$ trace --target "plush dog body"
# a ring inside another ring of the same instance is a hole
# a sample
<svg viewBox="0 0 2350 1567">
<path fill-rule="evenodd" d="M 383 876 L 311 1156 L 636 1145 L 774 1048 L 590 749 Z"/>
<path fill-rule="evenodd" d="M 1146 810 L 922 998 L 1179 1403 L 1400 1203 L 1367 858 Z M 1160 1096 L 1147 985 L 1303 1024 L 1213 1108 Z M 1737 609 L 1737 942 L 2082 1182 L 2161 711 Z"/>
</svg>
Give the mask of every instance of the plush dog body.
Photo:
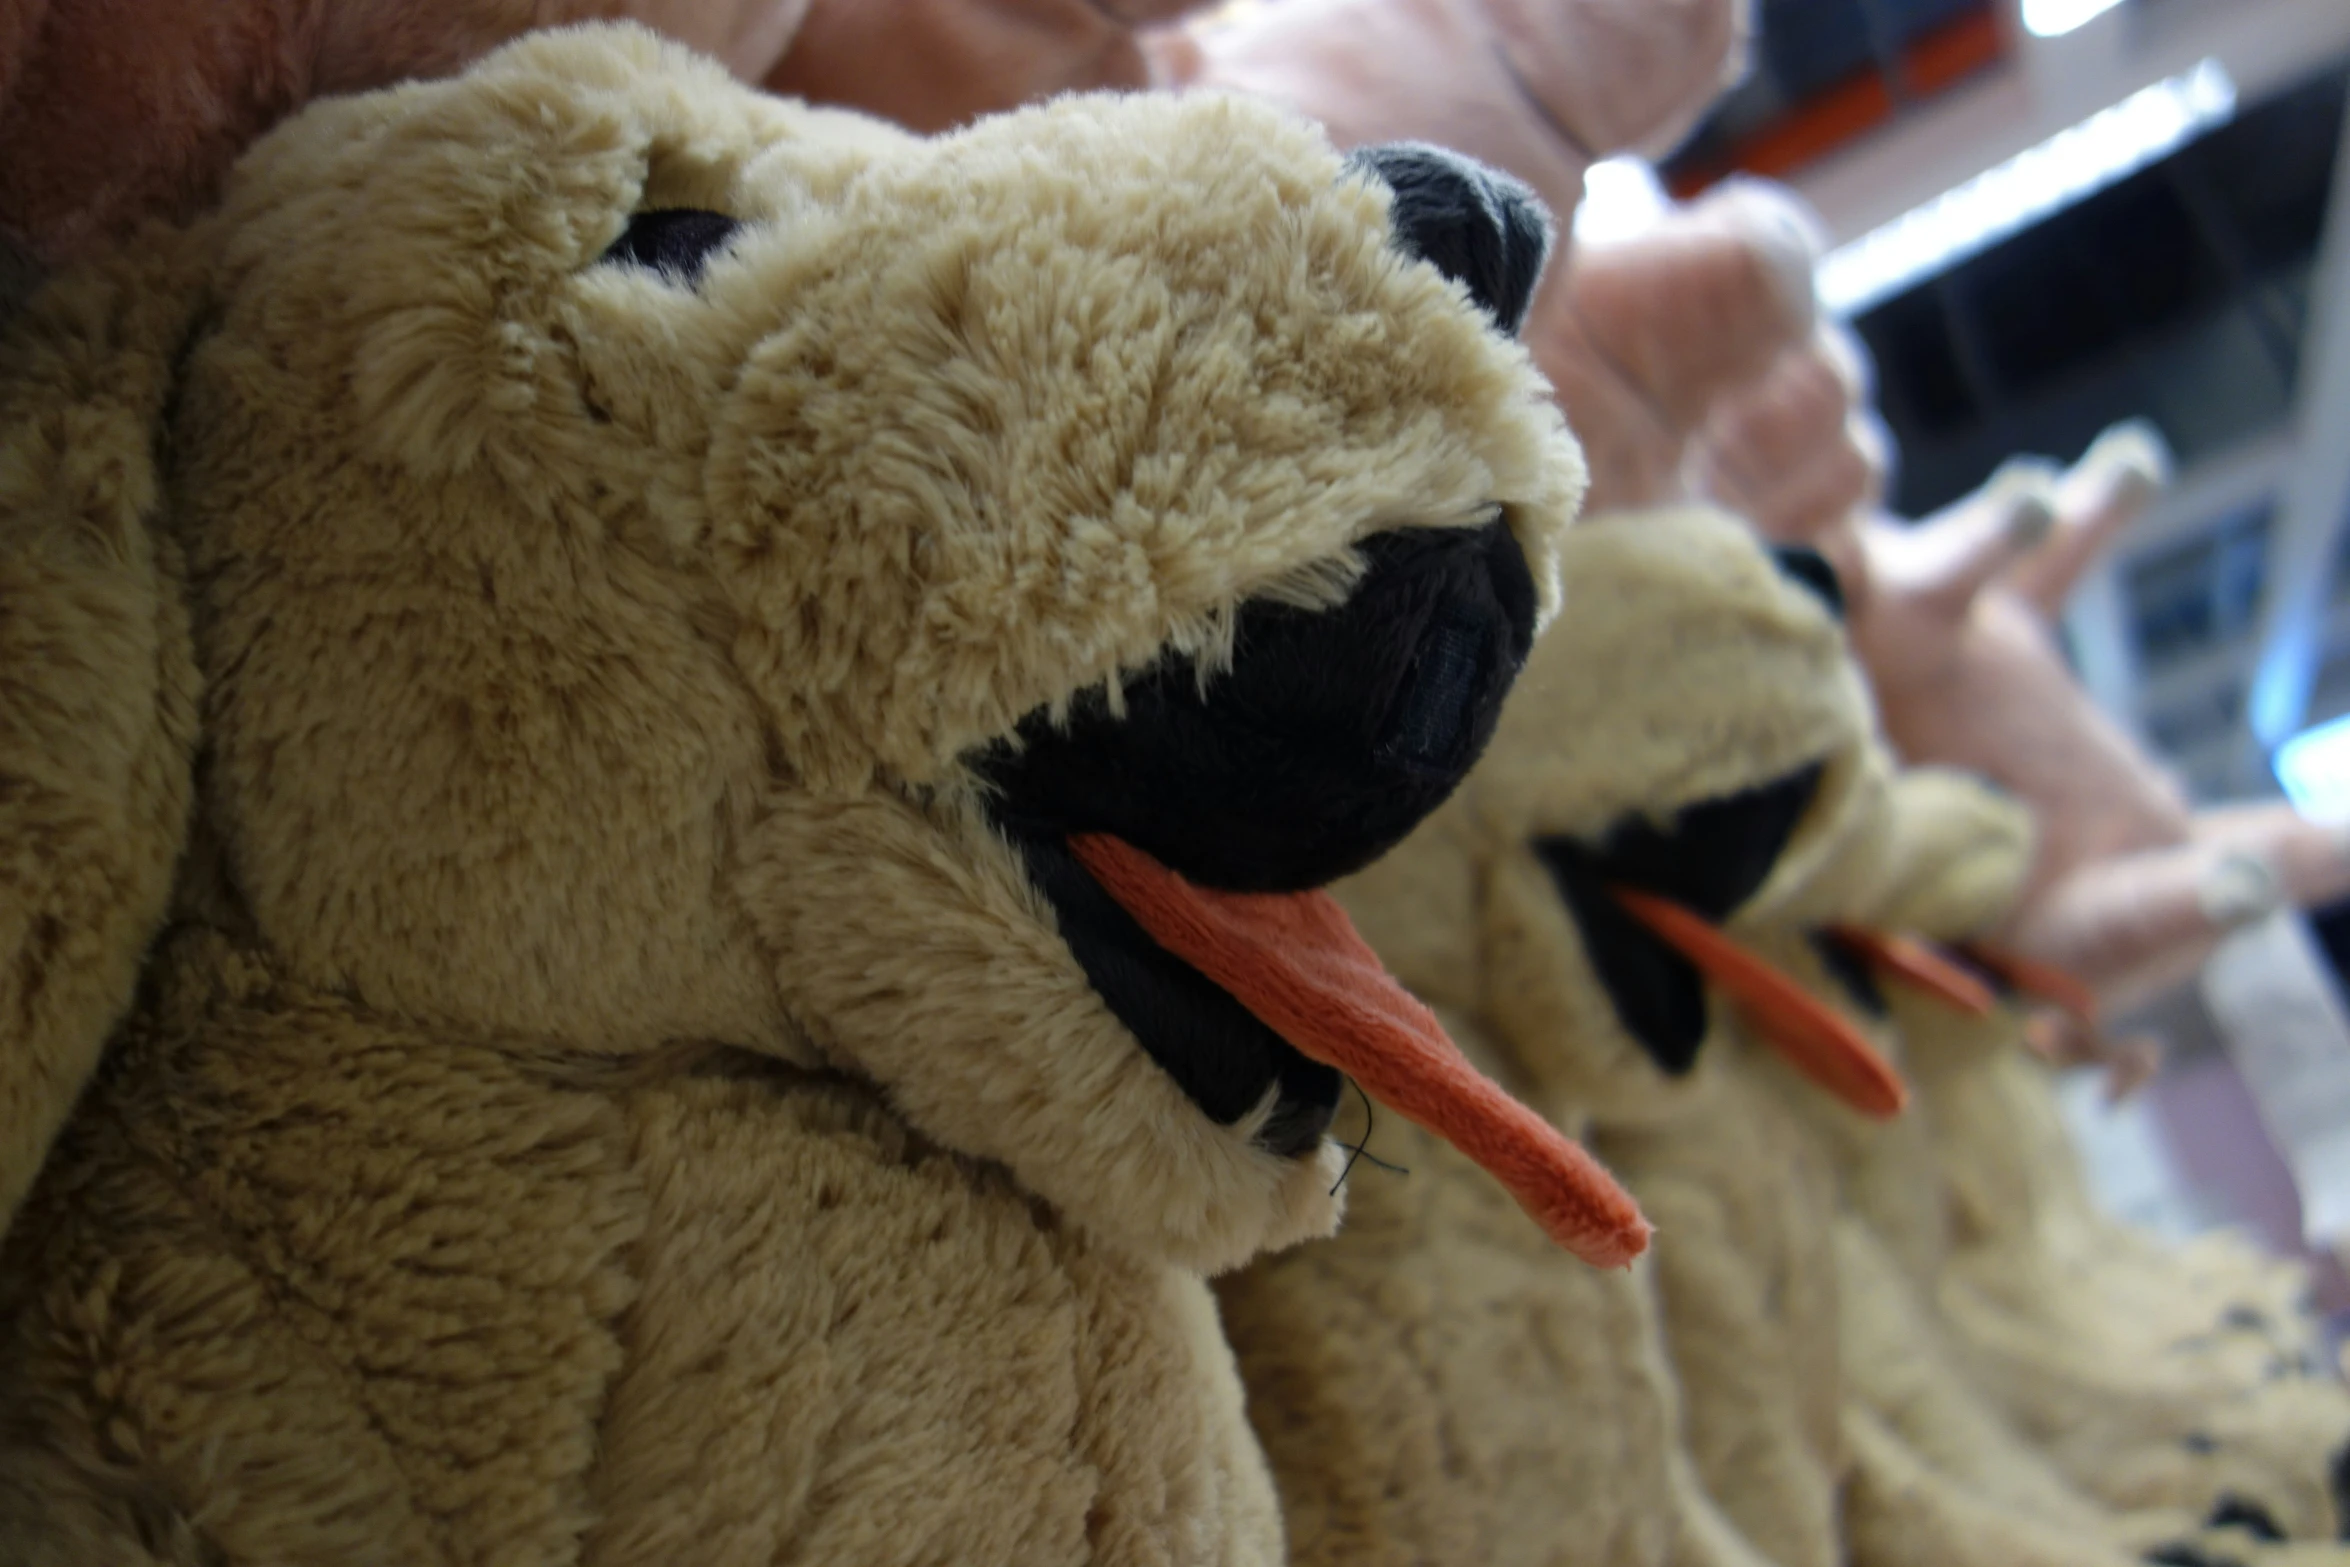
<svg viewBox="0 0 2350 1567">
<path fill-rule="evenodd" d="M 1849 1380 L 1875 1432 L 1855 1448 L 1880 1452 L 1890 1473 L 1906 1469 L 1910 1522 L 1938 1511 L 1958 1542 L 1996 1542 L 2004 1560 L 2122 1560 L 2125 1547 L 2173 1546 L 2195 1522 L 2229 1502 L 2293 1531 L 2332 1532 L 2323 1481 L 2327 1456 L 2343 1435 L 2339 1385 L 2304 1373 L 2306 1321 L 2283 1269 L 2218 1240 L 2190 1249 L 2165 1246 L 2099 1214 L 2087 1192 L 2043 1067 L 2021 1048 L 2021 1014 L 2007 1003 L 1976 1015 L 1892 977 L 1837 978 L 1815 965 L 1806 976 L 1870 1019 L 1899 1057 L 1918 1097 L 1915 1113 L 1891 1125 L 1863 1126 L 1791 1085 L 1786 1097 L 1836 1156 L 1844 1198 L 1840 1224 Z M 1977 941 L 1996 928 L 2026 883 L 2033 849 L 2028 815 L 2020 805 L 1955 772 L 1915 768 L 1894 780 L 1891 837 L 1876 884 L 1851 912 L 1856 921 L 1952 944 Z M 1855 1553 L 1883 1534 L 1882 1560 L 1904 1559 L 1899 1530 L 1871 1531 L 1855 1519 Z M 1865 1459 L 1854 1508 L 1897 1490 L 1867 1480 Z"/>
<path fill-rule="evenodd" d="M 1868 791 L 1845 748 L 1864 703 L 1817 585 L 1767 556 L 1732 519 L 1692 511 L 1594 518 L 1561 545 L 1572 611 L 1539 643 L 1487 755 L 1460 791 L 1396 851 L 1340 886 L 1355 919 L 1395 972 L 1440 1007 L 1494 1075 L 1567 1128 L 1676 1144 L 1724 1091 L 1699 1049 L 1714 1026 L 1697 976 L 1600 899 L 1620 879 L 1719 916 L 1793 897 L 1823 840 Z M 1657 1289 L 1684 1256 L 1703 1274 L 1714 1227 L 1678 1220 L 1653 1259 L 1622 1275 L 1579 1270 L 1498 1221 L 1468 1168 L 1382 1117 L 1350 1181 L 1349 1224 L 1337 1238 L 1262 1260 L 1217 1287 L 1301 1560 L 1729 1564 L 1766 1560 L 1699 1483 Z M 1773 1367 L 1826 1405 L 1826 1422 L 1768 1470 L 1796 1464 L 1817 1512 L 1832 1507 L 1833 1327 L 1826 1363 Z M 1802 1261 L 1783 1309 L 1810 1315 L 1830 1275 Z M 1729 872 L 1721 885 L 1669 885 L 1692 865 Z M 1659 1071 L 1658 1052 L 1697 1069 L 1678 1079 Z"/>
<path fill-rule="evenodd" d="M 1555 586 L 1581 468 L 1512 327 L 1542 260 L 1543 224 L 1512 189 L 1434 153 L 1343 163 L 1317 134 L 1268 111 L 1214 100 L 1070 100 L 933 143 L 755 94 L 634 29 L 537 35 L 454 81 L 315 106 L 255 149 L 217 219 L 51 285 L 0 356 L 0 863 L 7 1004 L 26 1021 L 0 1062 L 0 1384 L 0 1555 L 14 1562 L 1275 1561 L 1282 1532 L 1202 1275 L 1333 1225 L 1337 1081 L 1123 919 L 1069 858 L 1079 832 L 1123 838 L 1199 884 L 1285 897 L 1354 868 L 1408 828 L 1473 759 Z"/>
</svg>

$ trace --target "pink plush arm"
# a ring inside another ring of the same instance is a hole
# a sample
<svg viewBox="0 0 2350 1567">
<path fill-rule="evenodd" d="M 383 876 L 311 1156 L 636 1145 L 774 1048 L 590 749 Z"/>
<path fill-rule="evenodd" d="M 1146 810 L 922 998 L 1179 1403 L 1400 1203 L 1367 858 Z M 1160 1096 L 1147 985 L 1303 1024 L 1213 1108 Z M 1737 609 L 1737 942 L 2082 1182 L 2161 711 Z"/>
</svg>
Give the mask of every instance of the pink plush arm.
<svg viewBox="0 0 2350 1567">
<path fill-rule="evenodd" d="M 631 17 L 718 58 L 740 77 L 934 128 L 1065 88 L 1144 85 L 1148 70 L 1137 30 L 1195 8 L 1193 0 L 623 0 L 0 0 L 0 241 L 53 264 L 127 231 L 145 217 L 181 217 L 210 201 L 228 167 L 253 138 L 312 96 L 449 72 L 531 28 L 599 18 Z"/>
<path fill-rule="evenodd" d="M 1102 87 L 1141 88 L 1158 78 L 1144 44 L 1144 29 L 1199 9 L 1204 0 L 844 0 L 810 0 L 807 16 L 787 52 L 776 52 L 770 70 L 749 73 L 776 90 L 868 110 L 921 130 L 947 129 L 977 116 L 1064 91 Z"/>
<path fill-rule="evenodd" d="M 2193 811 L 2172 775 L 2092 703 L 2066 664 L 2050 624 L 2081 574 L 2154 499 L 2168 462 L 2151 434 L 2126 426 L 2108 435 L 2068 474 L 2040 464 L 2018 464 L 1948 512 L 1910 529 L 1879 523 L 1864 529 L 1873 597 L 1855 624 L 1855 641 L 1878 689 L 1888 732 L 1908 758 L 1964 766 L 2005 787 L 2033 808 L 2040 835 L 2032 878 L 2004 939 L 2030 956 L 2069 969 L 2114 1006 L 2146 998 L 2192 975 L 2227 932 L 2277 906 L 2310 906 L 2350 894 L 2350 858 L 2343 833 L 2308 821 L 2280 802 Z"/>
<path fill-rule="evenodd" d="M 1869 587 L 1857 531 L 1860 515 L 1879 501 L 1888 464 L 1889 442 L 1869 406 L 1866 358 L 1846 328 L 1823 320 L 1811 339 L 1783 353 L 1762 379 L 1717 406 L 1689 456 L 1690 487 L 1749 520 L 1765 537 L 1781 543 L 1808 543 L 1828 554 L 1857 610 Z"/>
<path fill-rule="evenodd" d="M 1644 507 L 1684 497 L 1690 441 L 1721 402 L 1757 380 L 1813 330 L 1816 312 L 1810 277 L 1819 246 L 1808 212 L 1775 187 L 1741 183 L 1719 188 L 1628 240 L 1577 248 L 1539 293 L 1526 336 L 1586 449 L 1592 475 L 1589 512 Z"/>
<path fill-rule="evenodd" d="M 1596 157 L 1677 139 L 1743 66 L 1746 0 L 1282 0 L 1194 27 L 1156 46 L 1169 80 L 1252 92 L 1291 104 L 1327 124 L 1343 144 L 1418 138 L 1455 148 L 1524 178 L 1563 221 L 1580 196 L 1583 171 Z"/>
<path fill-rule="evenodd" d="M 2229 931 L 2278 907 L 2314 907 L 2350 894 L 2350 836 L 2302 817 L 2284 803 L 2258 803 L 2197 812 L 2187 841 L 2087 862 L 2054 880 L 2021 910 L 2008 935 L 2014 944 L 2091 982 L 2110 1006 L 2146 999 L 2192 976 Z"/>
<path fill-rule="evenodd" d="M 2043 962 L 2052 963 L 2090 984 L 2108 1009 L 2148 999 L 2192 977 L 2227 933 L 2228 926 L 2216 918 L 2206 891 L 2227 880 L 2222 850 L 2190 842 L 2118 855 L 2077 866 L 2040 889 L 2003 934 L 2010 944 Z"/>
</svg>

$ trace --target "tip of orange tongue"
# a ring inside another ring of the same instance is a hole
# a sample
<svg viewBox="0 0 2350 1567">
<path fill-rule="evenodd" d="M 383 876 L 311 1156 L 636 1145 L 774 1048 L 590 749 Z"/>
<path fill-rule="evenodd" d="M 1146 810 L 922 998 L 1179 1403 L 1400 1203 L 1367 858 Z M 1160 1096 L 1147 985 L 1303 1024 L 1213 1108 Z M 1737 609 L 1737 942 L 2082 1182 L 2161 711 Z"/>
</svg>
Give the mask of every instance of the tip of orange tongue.
<svg viewBox="0 0 2350 1567">
<path fill-rule="evenodd" d="M 1996 1009 L 1997 1001 L 1990 987 L 1926 943 L 1910 937 L 1853 926 L 1839 925 L 1831 927 L 1831 935 L 1862 955 L 1880 973 L 1919 989 L 1968 1016 L 1986 1017 Z"/>
<path fill-rule="evenodd" d="M 1860 1113 L 1882 1119 L 1899 1114 L 1907 1104 L 1905 1082 L 1852 1024 L 1775 967 L 1729 938 L 1704 918 L 1668 900 L 1619 885 L 1609 890 L 1622 907 L 1658 938 L 1682 954 L 1711 983 L 1741 1007 L 1757 1029 L 1798 1072 Z"/>
<path fill-rule="evenodd" d="M 1972 942 L 1960 948 L 1965 955 L 2021 993 L 2055 1006 L 2088 1030 L 2098 1029 L 2098 1004 L 2094 993 L 2086 984 L 2061 969 L 1989 943 Z"/>
<path fill-rule="evenodd" d="M 1625 1267 L 1647 1247 L 1651 1230 L 1631 1196 L 1582 1148 L 1475 1070 L 1429 1011 L 1388 973 L 1335 900 L 1324 893 L 1246 894 L 1199 887 L 1118 837 L 1084 833 L 1068 840 L 1074 858 L 1156 943 L 1206 975 L 1303 1054 L 1351 1076 L 1371 1097 L 1448 1141 L 1492 1174 L 1556 1242 L 1598 1267 Z"/>
</svg>

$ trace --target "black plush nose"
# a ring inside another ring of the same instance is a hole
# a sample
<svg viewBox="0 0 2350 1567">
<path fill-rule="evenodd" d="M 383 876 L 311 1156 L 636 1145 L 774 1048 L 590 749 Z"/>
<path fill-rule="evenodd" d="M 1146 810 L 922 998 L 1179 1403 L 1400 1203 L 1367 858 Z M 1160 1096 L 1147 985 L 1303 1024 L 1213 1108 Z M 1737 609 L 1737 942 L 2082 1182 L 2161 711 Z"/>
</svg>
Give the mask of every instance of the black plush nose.
<svg viewBox="0 0 2350 1567">
<path fill-rule="evenodd" d="M 1392 222 L 1400 247 L 1464 286 L 1504 332 L 1515 335 L 1522 324 L 1553 241 L 1550 216 L 1530 190 L 1517 180 L 1449 151 L 1423 143 L 1392 143 L 1360 149 L 1348 163 L 1374 173 L 1393 190 Z"/>
<path fill-rule="evenodd" d="M 1802 545 L 1773 546 L 1772 554 L 1781 572 L 1813 593 L 1839 621 L 1846 617 L 1846 601 L 1840 579 L 1831 563 L 1818 551 Z"/>
<path fill-rule="evenodd" d="M 1532 641 L 1536 606 L 1534 579 L 1505 519 L 1476 528 L 1401 528 L 1364 542 L 1365 574 L 1345 603 L 1321 612 L 1256 601 L 1241 608 L 1231 665 L 1203 683 L 1190 659 L 1172 657 L 1126 687 L 1120 712 L 1093 690 L 1079 695 L 1062 723 L 1041 712 L 1021 723 L 1017 741 L 980 758 L 979 770 L 997 789 L 996 818 L 1021 838 L 1055 840 L 1074 832 L 1112 832 L 1202 885 L 1237 891 L 1292 891 L 1322 886 L 1384 853 L 1444 800 L 1481 753 Z"/>
</svg>

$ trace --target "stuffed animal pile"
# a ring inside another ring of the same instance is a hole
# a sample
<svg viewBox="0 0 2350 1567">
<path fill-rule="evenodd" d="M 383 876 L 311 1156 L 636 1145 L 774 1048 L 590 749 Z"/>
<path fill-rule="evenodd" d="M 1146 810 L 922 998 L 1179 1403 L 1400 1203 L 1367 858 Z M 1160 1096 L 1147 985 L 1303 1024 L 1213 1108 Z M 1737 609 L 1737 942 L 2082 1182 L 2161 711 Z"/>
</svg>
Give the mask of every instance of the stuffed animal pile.
<svg viewBox="0 0 2350 1567">
<path fill-rule="evenodd" d="M 2030 1039 L 2054 1001 L 2093 1039 L 2087 988 L 2045 961 L 2053 792 L 1901 766 L 1888 743 L 2002 670 L 2048 685 L 2051 652 L 1981 606 L 2062 588 L 2031 532 L 2135 505 L 2114 445 L 2062 496 L 2031 476 L 1896 546 L 1864 513 L 1881 469 L 1854 357 L 1801 286 L 1817 241 L 1783 200 L 1742 187 L 1545 279 L 1554 230 L 1535 189 L 1463 155 L 1219 93 L 1069 97 L 932 137 L 766 93 L 632 25 L 538 32 L 446 77 L 310 104 L 250 146 L 211 209 L 115 250 L 81 243 L 140 204 L 58 219 L 60 270 L 0 334 L 0 1016 L 0 1562 L 85 1563 L 1565 1563 L 1604 1567 L 2071 1567 L 2321 1560 L 2350 1526 L 2350 1405 L 2290 1270 L 2227 1241 L 2171 1248 L 2095 1211 Z M 1547 90 L 1576 35 L 1477 7 L 1360 0 L 1169 43 L 1159 67 L 1201 85 L 1294 65 L 1264 96 L 1363 104 L 1347 18 L 1375 17 Z M 1563 161 L 1678 123 L 1688 82 L 1576 75 L 1535 120 Z M 1651 40 L 1703 77 L 1735 46 L 1730 5 L 1588 5 L 1577 25 Z M 1952 610 L 1910 688 L 1874 639 L 1919 605 Z M 0 98 L 56 85 L 0 48 Z M 857 38 L 872 18 L 816 4 L 807 28 Z M 1595 485 L 1568 426 L 1600 430 Z"/>
<path fill-rule="evenodd" d="M 1550 231 L 1518 186 L 1432 148 L 1339 155 L 1311 125 L 1233 99 L 1074 99 L 934 141 L 752 92 L 638 29 L 537 34 L 454 80 L 313 105 L 253 150 L 214 216 L 59 279 L 29 306 L 0 359 L 0 836 L 7 916 L 0 1304 L 0 1557 L 13 1562 L 1275 1561 L 1283 1532 L 1203 1275 L 1333 1227 L 1339 1065 L 1486 1162 L 1555 1239 L 1614 1264 L 1645 1242 L 1637 1212 L 1581 1152 L 1473 1073 L 1316 890 L 1404 836 L 1474 761 L 1559 586 L 1558 542 L 1583 485 L 1576 447 L 1516 342 Z"/>
<path fill-rule="evenodd" d="M 1587 519 L 1561 548 L 1575 605 L 1538 646 L 1487 756 L 1458 793 L 1396 851 L 1341 886 L 1360 926 L 1489 1070 L 1592 1144 L 1659 1227 L 1655 1248 L 1631 1276 L 1592 1276 L 1512 1231 L 1475 1171 L 1410 1130 L 1359 1121 L 1349 1222 L 1337 1239 L 1264 1258 L 1217 1287 L 1302 1561 L 1679 1562 L 2086 1565 L 2243 1559 L 2269 1539 L 2332 1540 L 2342 1520 L 2326 1489 L 2350 1433 L 2350 1394 L 2314 1365 L 2300 1278 L 2222 1241 L 2179 1252 L 2092 1215 L 2006 973 L 2018 967 L 1990 938 L 2025 882 L 2032 844 L 2023 810 L 1960 774 L 1894 767 L 1843 645 L 1834 574 L 1800 550 L 1772 559 L 1731 519 L 1685 510 Z"/>
</svg>

